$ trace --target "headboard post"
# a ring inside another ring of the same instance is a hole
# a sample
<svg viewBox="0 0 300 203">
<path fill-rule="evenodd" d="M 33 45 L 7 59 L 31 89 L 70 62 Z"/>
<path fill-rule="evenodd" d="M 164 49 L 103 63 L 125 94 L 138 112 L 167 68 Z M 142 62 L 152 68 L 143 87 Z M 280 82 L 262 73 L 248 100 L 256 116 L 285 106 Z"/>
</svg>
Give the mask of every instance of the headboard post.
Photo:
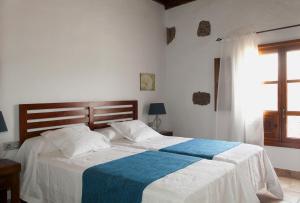
<svg viewBox="0 0 300 203">
<path fill-rule="evenodd" d="M 26 105 L 20 105 L 19 108 L 19 122 L 20 144 L 21 144 L 25 141 L 26 137 L 25 136 L 27 132 L 27 109 Z"/>
<path fill-rule="evenodd" d="M 89 114 L 89 121 L 88 125 L 91 130 L 94 130 L 94 108 L 92 104 L 90 104 L 88 108 Z"/>
<path fill-rule="evenodd" d="M 133 120 L 137 120 L 138 118 L 138 101 L 133 101 L 133 110 L 134 108 L 133 113 Z"/>
</svg>

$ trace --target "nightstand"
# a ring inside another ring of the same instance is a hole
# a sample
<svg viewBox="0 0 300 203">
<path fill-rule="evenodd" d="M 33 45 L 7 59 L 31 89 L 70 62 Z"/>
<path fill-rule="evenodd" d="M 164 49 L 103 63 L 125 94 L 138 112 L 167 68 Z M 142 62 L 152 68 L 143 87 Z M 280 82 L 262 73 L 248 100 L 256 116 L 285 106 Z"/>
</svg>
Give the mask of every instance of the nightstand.
<svg viewBox="0 0 300 203">
<path fill-rule="evenodd" d="M 4 159 L 0 159 L 0 202 L 6 203 L 7 201 L 7 190 L 11 190 L 11 203 L 19 203 L 20 201 L 19 195 L 20 191 L 19 175 L 21 170 L 21 165 L 18 163 L 10 160 Z"/>
<path fill-rule="evenodd" d="M 172 131 L 168 131 L 165 130 L 161 131 L 159 133 L 165 136 L 173 136 L 173 132 Z"/>
</svg>

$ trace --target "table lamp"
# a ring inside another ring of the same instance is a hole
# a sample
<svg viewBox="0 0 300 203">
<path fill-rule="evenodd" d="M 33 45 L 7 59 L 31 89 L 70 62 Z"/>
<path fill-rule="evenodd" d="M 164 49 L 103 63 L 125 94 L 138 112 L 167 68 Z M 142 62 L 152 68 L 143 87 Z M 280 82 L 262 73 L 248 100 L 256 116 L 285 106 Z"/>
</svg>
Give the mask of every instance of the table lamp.
<svg viewBox="0 0 300 203">
<path fill-rule="evenodd" d="M 148 114 L 151 115 L 155 115 L 155 118 L 153 122 L 153 126 L 156 131 L 160 131 L 159 130 L 161 123 L 161 118 L 160 120 L 159 115 L 167 114 L 166 113 L 166 112 L 165 108 L 164 103 L 151 103 L 150 106 Z"/>
<path fill-rule="evenodd" d="M 0 110 L 0 134 L 2 132 L 6 132 L 7 131 L 7 127 L 2 113 Z"/>
</svg>

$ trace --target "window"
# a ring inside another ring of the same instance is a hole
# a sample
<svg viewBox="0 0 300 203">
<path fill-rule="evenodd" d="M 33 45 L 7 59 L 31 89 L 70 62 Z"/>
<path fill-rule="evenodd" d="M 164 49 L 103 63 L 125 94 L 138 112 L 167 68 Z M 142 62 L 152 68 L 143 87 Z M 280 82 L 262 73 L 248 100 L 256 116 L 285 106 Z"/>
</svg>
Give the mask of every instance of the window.
<svg viewBox="0 0 300 203">
<path fill-rule="evenodd" d="M 262 68 L 261 72 L 264 82 L 263 86 L 264 96 L 264 125 L 265 143 L 266 145 L 287 147 L 300 148 L 300 40 L 292 40 L 294 41 L 289 41 L 270 44 L 259 45 L 262 62 Z"/>
</svg>

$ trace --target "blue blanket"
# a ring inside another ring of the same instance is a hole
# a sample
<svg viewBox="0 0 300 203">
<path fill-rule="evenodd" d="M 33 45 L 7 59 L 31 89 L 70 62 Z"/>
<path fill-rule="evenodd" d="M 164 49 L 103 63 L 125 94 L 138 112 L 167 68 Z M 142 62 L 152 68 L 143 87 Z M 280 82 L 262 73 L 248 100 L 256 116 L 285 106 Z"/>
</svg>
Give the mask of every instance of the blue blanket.
<svg viewBox="0 0 300 203">
<path fill-rule="evenodd" d="M 212 160 L 214 156 L 226 151 L 239 145 L 240 145 L 240 142 L 232 142 L 216 140 L 202 139 L 193 139 L 188 141 L 168 147 L 161 149 L 160 150 L 160 151 L 185 155 L 193 156 L 195 157 L 199 157 Z"/>
<path fill-rule="evenodd" d="M 91 167 L 84 171 L 83 176 L 82 203 L 138 203 L 142 201 L 143 190 L 151 183 L 165 176 L 190 165 L 195 162 L 196 162 L 202 159 L 200 158 L 162 152 L 147 151 L 142 153 L 141 153 Z"/>
</svg>

